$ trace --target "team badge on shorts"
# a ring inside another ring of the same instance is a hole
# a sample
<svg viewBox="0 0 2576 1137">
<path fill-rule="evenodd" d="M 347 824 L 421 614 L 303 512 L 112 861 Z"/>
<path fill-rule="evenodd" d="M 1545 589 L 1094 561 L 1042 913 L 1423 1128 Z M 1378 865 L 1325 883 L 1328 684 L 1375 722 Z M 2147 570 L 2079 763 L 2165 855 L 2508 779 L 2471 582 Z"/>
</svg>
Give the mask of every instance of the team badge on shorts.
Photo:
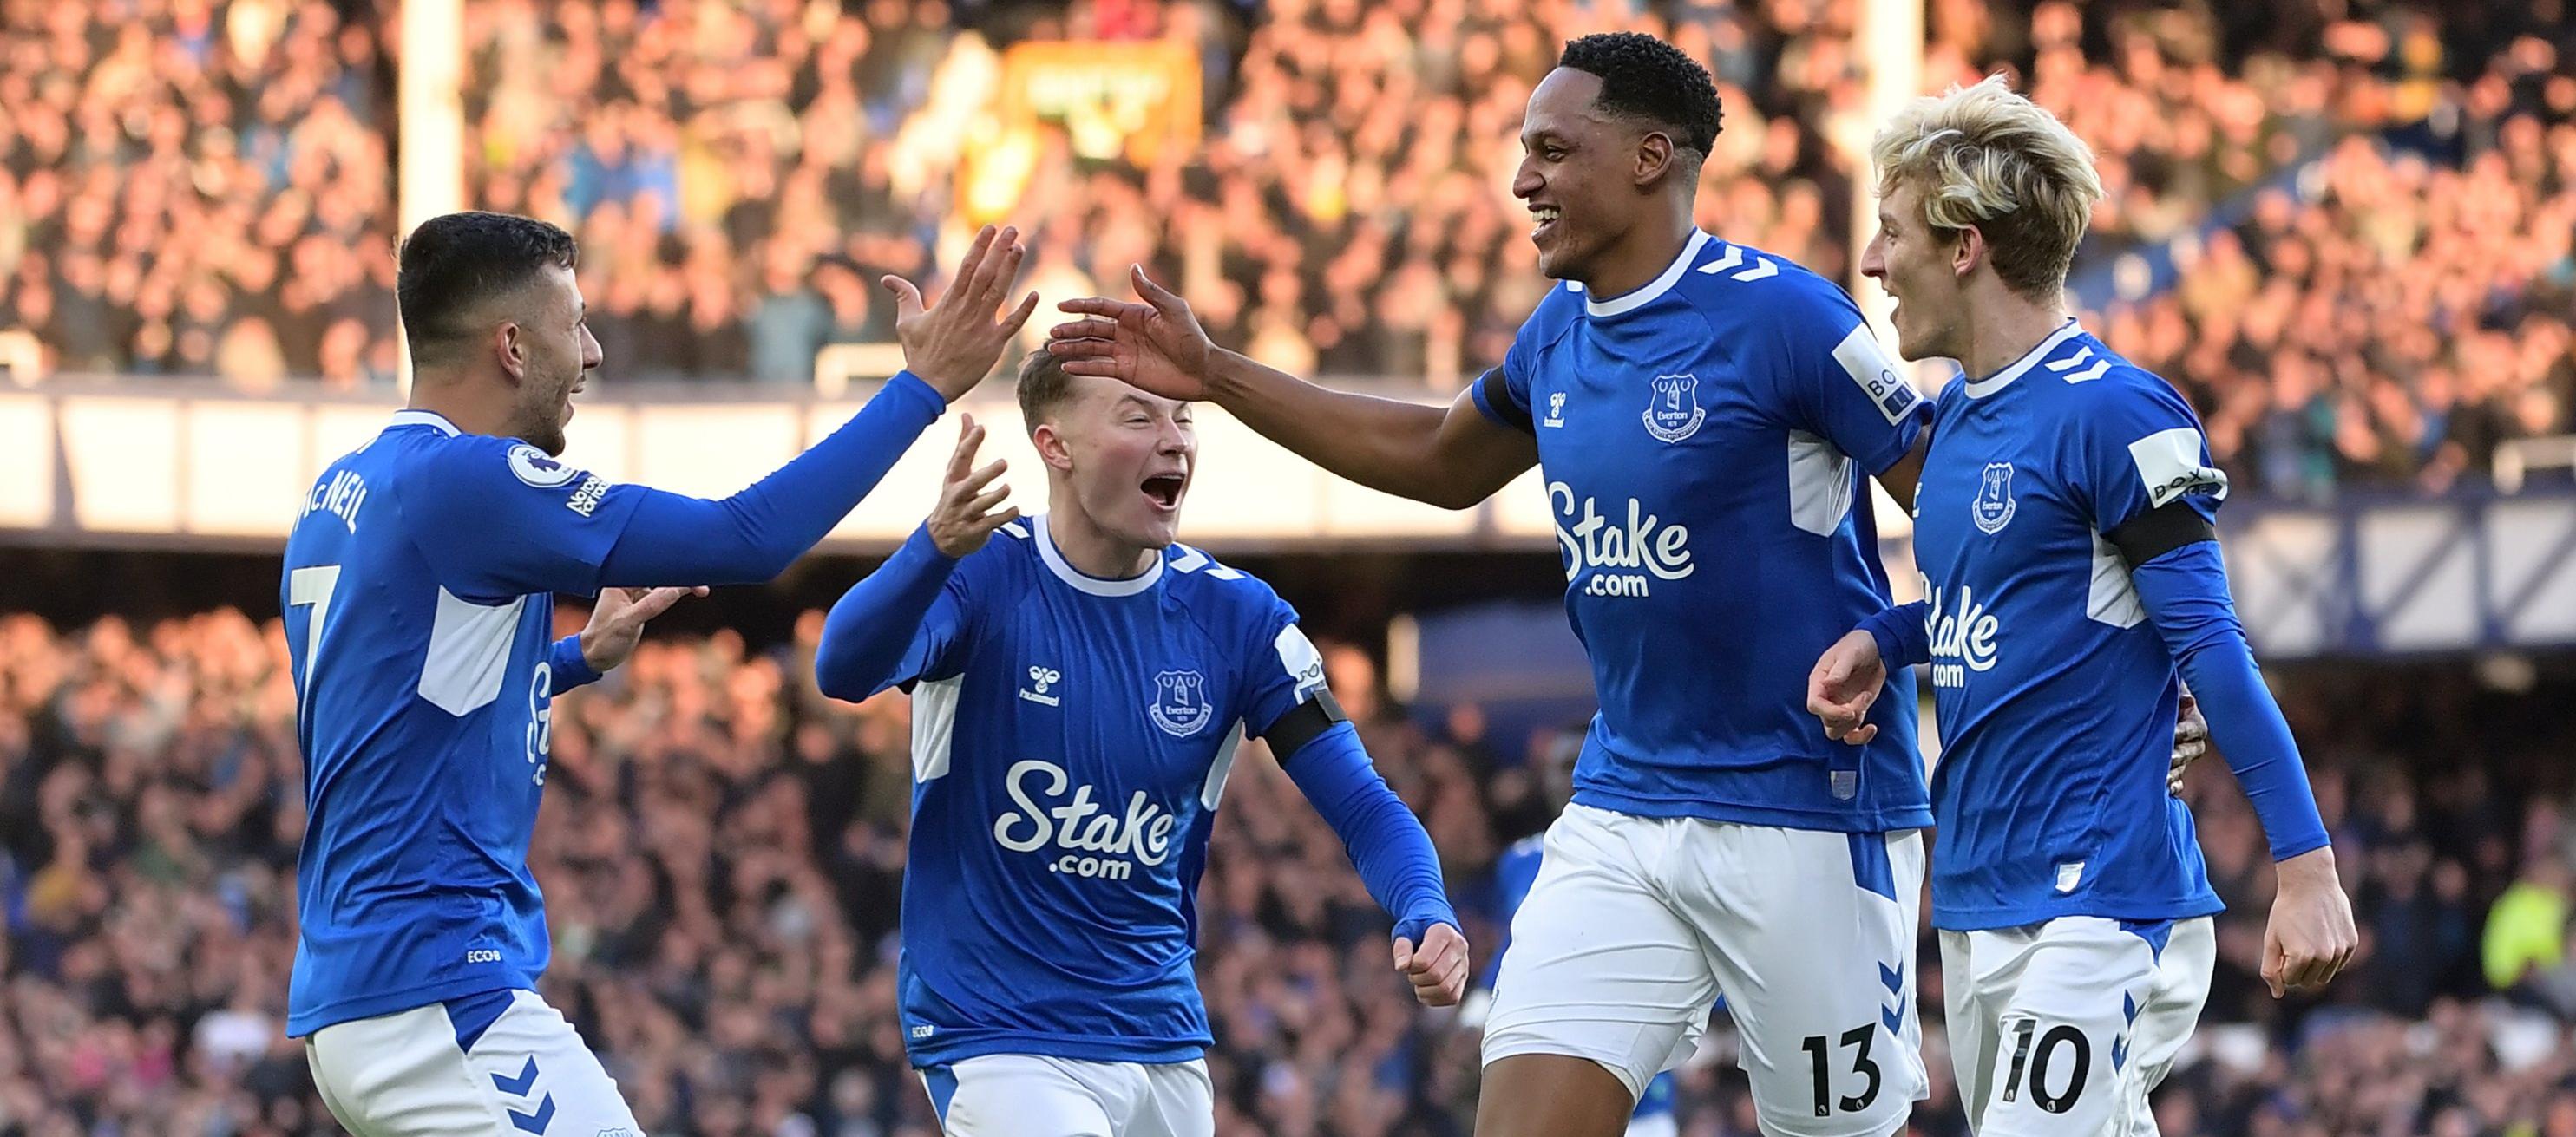
<svg viewBox="0 0 2576 1137">
<path fill-rule="evenodd" d="M 1694 435 L 1705 420 L 1705 409 L 1698 404 L 1696 396 L 1697 379 L 1691 374 L 1657 375 L 1653 381 L 1649 406 L 1642 417 L 1649 434 L 1666 443 L 1677 443 Z"/>
<path fill-rule="evenodd" d="M 1162 671 L 1156 675 L 1154 697 L 1148 708 L 1148 715 L 1158 728 L 1175 737 L 1188 737 L 1202 731 L 1215 716 L 1215 708 L 1208 699 L 1203 676 L 1197 671 Z"/>
<path fill-rule="evenodd" d="M 1977 495 L 1972 503 L 1973 520 L 1978 529 L 1990 535 L 1998 533 L 2009 523 L 2018 507 L 2012 492 L 2014 467 L 2008 462 L 1993 462 L 1984 466 Z"/>
</svg>

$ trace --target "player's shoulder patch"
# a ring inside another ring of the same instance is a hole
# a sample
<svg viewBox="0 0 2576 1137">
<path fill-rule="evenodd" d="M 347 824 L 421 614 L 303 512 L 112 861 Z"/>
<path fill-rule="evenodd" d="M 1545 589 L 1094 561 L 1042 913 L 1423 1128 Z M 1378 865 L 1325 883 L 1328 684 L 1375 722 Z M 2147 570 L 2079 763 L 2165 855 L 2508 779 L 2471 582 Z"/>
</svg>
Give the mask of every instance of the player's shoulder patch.
<svg viewBox="0 0 2576 1137">
<path fill-rule="evenodd" d="M 518 442 L 508 445 L 505 454 L 505 461 L 512 475 L 529 486 L 542 489 L 562 486 L 582 476 L 583 471 L 527 442 Z"/>
</svg>

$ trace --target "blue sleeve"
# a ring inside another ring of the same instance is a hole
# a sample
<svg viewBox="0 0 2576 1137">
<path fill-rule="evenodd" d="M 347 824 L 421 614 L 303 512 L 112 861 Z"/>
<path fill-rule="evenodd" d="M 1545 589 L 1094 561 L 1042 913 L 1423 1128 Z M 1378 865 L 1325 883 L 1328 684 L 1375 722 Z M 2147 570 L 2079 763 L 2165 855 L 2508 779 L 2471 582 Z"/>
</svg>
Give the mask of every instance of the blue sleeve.
<svg viewBox="0 0 2576 1137">
<path fill-rule="evenodd" d="M 627 527 L 637 501 L 601 478 L 564 463 L 526 442 L 489 436 L 461 435 L 435 442 L 403 475 L 395 500 L 406 529 L 438 584 L 459 597 L 489 603 L 542 592 L 594 594 L 601 585 L 601 567 Z"/>
<path fill-rule="evenodd" d="M 1419 944 L 1431 924 L 1461 925 L 1445 894 L 1437 852 L 1420 822 L 1377 774 L 1354 726 L 1342 721 L 1282 760 L 1283 767 L 1300 791 L 1343 841 L 1353 864 L 1373 898 L 1395 919 L 1394 934 Z"/>
<path fill-rule="evenodd" d="M 551 646 L 548 659 L 551 675 L 551 694 L 558 695 L 596 681 L 603 675 L 589 666 L 581 650 L 580 637 L 577 633 L 558 640 Z"/>
<path fill-rule="evenodd" d="M 828 697 L 856 702 L 896 684 L 921 677 L 942 665 L 965 624 L 964 579 L 956 570 L 960 562 L 939 552 L 925 527 L 917 530 L 898 551 L 874 572 L 855 584 L 827 614 L 814 665 L 818 687 Z"/>
<path fill-rule="evenodd" d="M 1868 632 L 1875 640 L 1883 662 L 1891 671 L 1900 667 L 1919 665 L 1930 662 L 1930 648 L 1927 622 L 1928 601 L 1918 601 L 1909 604 L 1891 607 L 1865 619 L 1858 629 Z"/>
<path fill-rule="evenodd" d="M 2284 860 L 2329 844 L 2296 743 L 2253 658 L 2230 598 L 2219 544 L 2203 540 L 2174 550 L 2131 569 L 2133 583 L 2147 614 L 2170 651 L 2210 725 L 2210 733 L 2248 797 L 2264 829 L 2274 860 Z"/>
<path fill-rule="evenodd" d="M 609 502 L 632 495 L 631 518 L 600 565 L 601 584 L 635 586 L 754 583 L 774 578 L 830 532 L 878 482 L 926 428 L 942 414 L 946 404 L 932 388 L 907 372 L 892 378 L 852 420 L 773 473 L 730 497 L 714 501 L 624 485 L 606 490 Z"/>
<path fill-rule="evenodd" d="M 1858 308 L 1844 292 L 1826 281 L 1781 279 L 1776 287 L 1759 288 L 1764 301 L 1780 304 L 1777 327 L 1783 359 L 1774 373 L 1788 384 L 1787 398 L 1794 426 L 1825 439 L 1873 475 L 1888 469 L 1909 451 L 1931 416 L 1931 406 L 1900 373 L 1876 340 Z"/>
<path fill-rule="evenodd" d="M 1470 386 L 1470 393 L 1478 409 L 1490 420 L 1509 429 L 1526 434 L 1535 434 L 1531 404 L 1533 349 L 1526 346 L 1549 311 L 1548 301 L 1543 301 L 1523 323 L 1502 365 L 1488 370 Z"/>
</svg>

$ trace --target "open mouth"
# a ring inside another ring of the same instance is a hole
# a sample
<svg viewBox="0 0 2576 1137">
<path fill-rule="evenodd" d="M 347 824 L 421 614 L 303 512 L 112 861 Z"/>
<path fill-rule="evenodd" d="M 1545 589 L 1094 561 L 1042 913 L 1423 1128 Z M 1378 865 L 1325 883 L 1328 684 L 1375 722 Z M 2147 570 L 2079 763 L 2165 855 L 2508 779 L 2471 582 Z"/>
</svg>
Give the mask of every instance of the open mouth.
<svg viewBox="0 0 2576 1137">
<path fill-rule="evenodd" d="M 1533 206 L 1531 211 L 1536 224 L 1529 233 L 1534 242 L 1551 231 L 1561 220 L 1561 210 L 1552 206 Z"/>
<path fill-rule="evenodd" d="M 1141 489 L 1158 510 L 1169 512 L 1177 509 L 1178 503 L 1186 483 L 1185 476 L 1175 473 L 1153 475 L 1141 482 Z"/>
</svg>

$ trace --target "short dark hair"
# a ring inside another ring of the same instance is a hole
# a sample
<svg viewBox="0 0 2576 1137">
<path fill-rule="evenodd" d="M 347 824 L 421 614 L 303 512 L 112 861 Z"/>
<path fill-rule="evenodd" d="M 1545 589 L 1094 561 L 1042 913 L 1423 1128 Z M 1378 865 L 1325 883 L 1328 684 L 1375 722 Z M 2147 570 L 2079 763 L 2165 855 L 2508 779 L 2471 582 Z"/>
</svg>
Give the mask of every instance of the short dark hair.
<svg viewBox="0 0 2576 1137">
<path fill-rule="evenodd" d="M 526 286 L 538 273 L 552 266 L 571 270 L 578 261 L 575 238 L 558 226 L 533 218 L 492 212 L 470 211 L 440 215 L 422 223 L 402 243 L 398 254 L 397 301 L 409 347 L 416 361 L 424 361 L 473 331 L 459 323 L 474 306 L 491 297 Z"/>
<path fill-rule="evenodd" d="M 1016 381 L 1016 392 L 1026 429 L 1033 431 L 1057 407 L 1072 396 L 1072 376 L 1064 370 L 1062 360 L 1042 347 L 1029 353 L 1022 362 Z"/>
<path fill-rule="evenodd" d="M 1711 75 L 1704 66 L 1673 45 L 1645 33 L 1624 31 L 1590 34 L 1566 43 L 1557 65 L 1593 74 L 1603 82 L 1596 104 L 1613 112 L 1649 122 L 1670 135 L 1676 145 L 1706 157 L 1722 127 L 1722 106 Z"/>
</svg>

